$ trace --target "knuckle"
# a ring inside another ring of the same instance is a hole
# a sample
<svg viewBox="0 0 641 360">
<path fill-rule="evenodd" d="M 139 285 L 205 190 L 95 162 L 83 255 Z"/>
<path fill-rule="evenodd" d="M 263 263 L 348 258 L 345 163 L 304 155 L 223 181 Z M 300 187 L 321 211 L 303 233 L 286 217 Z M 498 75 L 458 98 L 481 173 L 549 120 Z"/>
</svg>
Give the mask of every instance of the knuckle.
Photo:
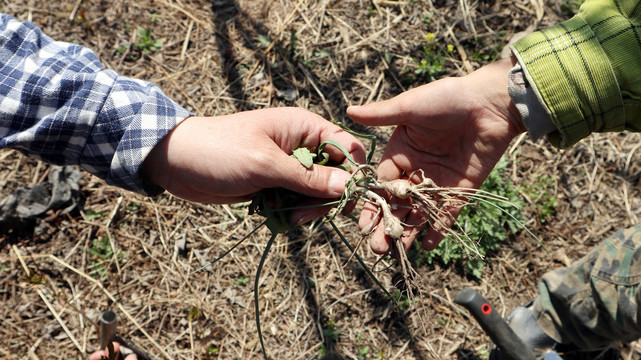
<svg viewBox="0 0 641 360">
<path fill-rule="evenodd" d="M 298 167 L 298 171 L 302 173 L 300 178 L 305 181 L 304 186 L 310 190 L 325 190 L 328 186 L 329 180 L 324 171 L 319 171 L 318 165 L 314 165 L 311 169 L 308 169 L 303 166 Z"/>
</svg>

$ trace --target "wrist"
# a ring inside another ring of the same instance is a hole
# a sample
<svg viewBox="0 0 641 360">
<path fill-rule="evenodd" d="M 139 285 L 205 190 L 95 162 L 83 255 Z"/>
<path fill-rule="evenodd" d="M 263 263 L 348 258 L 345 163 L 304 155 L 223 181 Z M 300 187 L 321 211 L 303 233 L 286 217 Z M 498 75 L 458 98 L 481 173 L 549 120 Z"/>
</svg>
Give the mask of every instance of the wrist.
<svg viewBox="0 0 641 360">
<path fill-rule="evenodd" d="M 497 62 L 500 67 L 500 76 L 502 84 L 500 88 L 503 100 L 507 105 L 506 117 L 510 122 L 512 127 L 518 135 L 527 131 L 520 112 L 516 106 L 512 98 L 509 93 L 509 75 L 512 68 L 517 64 L 518 60 L 513 55 L 508 58 L 502 59 Z"/>
<path fill-rule="evenodd" d="M 513 137 L 526 131 L 521 115 L 514 103 L 508 91 L 509 74 L 511 70 L 518 61 L 513 55 L 512 57 L 499 60 L 483 67 L 469 75 L 477 84 L 476 89 L 483 97 L 488 109 L 497 115 L 505 119 L 509 126 L 510 132 Z"/>
<path fill-rule="evenodd" d="M 527 80 L 525 72 L 520 63 L 517 63 L 510 71 L 509 76 L 508 91 L 515 106 L 518 110 L 524 126 L 532 139 L 536 140 L 553 132 L 557 129 L 553 121 L 550 111 L 537 94 L 538 94 L 533 85 Z"/>
</svg>

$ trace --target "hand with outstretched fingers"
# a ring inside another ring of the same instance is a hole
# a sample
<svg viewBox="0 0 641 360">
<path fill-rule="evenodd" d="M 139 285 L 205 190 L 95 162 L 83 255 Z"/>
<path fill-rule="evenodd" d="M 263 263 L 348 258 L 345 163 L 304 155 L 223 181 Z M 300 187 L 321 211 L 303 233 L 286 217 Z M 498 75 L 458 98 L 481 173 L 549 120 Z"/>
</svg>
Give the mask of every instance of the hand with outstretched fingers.
<svg viewBox="0 0 641 360">
<path fill-rule="evenodd" d="M 438 186 L 478 188 L 489 174 L 515 136 L 525 131 L 519 114 L 508 93 L 508 73 L 516 60 L 504 59 L 480 69 L 464 77 L 442 79 L 405 92 L 389 100 L 362 106 L 352 106 L 347 109 L 348 116 L 358 123 L 370 126 L 398 125 L 391 137 L 377 170 L 379 178 L 383 180 L 407 178 L 414 173 L 413 181 L 420 181 L 417 171 L 422 170 L 425 176 L 431 178 Z M 405 206 L 400 206 L 393 212 L 406 226 L 402 237 L 403 245 L 407 249 L 420 233 L 425 222 L 421 215 Z M 390 246 L 390 241 L 383 232 L 383 226 L 378 226 L 369 241 L 374 252 L 381 254 L 386 253 Z M 360 228 L 365 229 L 374 222 L 381 221 L 373 205 L 365 204 L 360 220 Z M 444 236 L 434 228 L 429 228 L 422 240 L 422 247 L 427 250 L 435 248 Z M 456 217 L 461 209 L 455 209 L 451 211 Z M 450 225 L 453 219 L 442 219 Z"/>
<path fill-rule="evenodd" d="M 315 114 L 300 108 L 272 108 L 212 117 L 190 117 L 183 121 L 153 149 L 145 161 L 144 174 L 149 181 L 160 186 L 172 194 L 187 200 L 206 203 L 233 203 L 247 201 L 256 193 L 267 188 L 284 188 L 307 196 L 317 203 L 325 203 L 329 199 L 340 198 L 351 173 L 334 167 L 314 165 L 309 169 L 302 165 L 300 161 L 289 155 L 299 147 L 315 148 L 328 139 L 338 143 L 358 162 L 364 162 L 365 152 L 362 143 L 336 125 Z M 291 215 L 292 224 L 302 223 L 327 213 L 329 207 L 297 209 Z M 328 146 L 323 150 L 329 154 L 331 162 L 340 163 L 345 162 L 346 155 L 334 146 Z"/>
<path fill-rule="evenodd" d="M 88 360 L 98 360 L 114 358 L 119 359 L 120 345 L 118 342 L 112 342 L 114 351 L 116 355 L 115 357 L 110 357 L 108 348 L 101 350 L 95 352 L 91 354 Z M 123 360 L 137 360 L 138 358 L 134 352 L 125 356 Z"/>
</svg>

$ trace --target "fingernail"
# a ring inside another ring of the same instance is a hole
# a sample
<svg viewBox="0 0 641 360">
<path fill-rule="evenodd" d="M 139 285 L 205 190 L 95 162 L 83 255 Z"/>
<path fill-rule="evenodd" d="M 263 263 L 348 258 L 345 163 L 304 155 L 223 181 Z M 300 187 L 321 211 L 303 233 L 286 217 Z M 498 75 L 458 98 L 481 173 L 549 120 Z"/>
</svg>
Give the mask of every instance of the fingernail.
<svg viewBox="0 0 641 360">
<path fill-rule="evenodd" d="M 336 170 L 331 173 L 329 180 L 329 187 L 330 195 L 337 197 L 341 196 L 345 190 L 345 186 L 348 180 L 350 179 L 351 175 L 344 171 Z"/>
<path fill-rule="evenodd" d="M 346 110 L 347 113 L 350 113 L 354 111 L 358 111 L 361 106 L 359 105 L 350 105 Z"/>
</svg>

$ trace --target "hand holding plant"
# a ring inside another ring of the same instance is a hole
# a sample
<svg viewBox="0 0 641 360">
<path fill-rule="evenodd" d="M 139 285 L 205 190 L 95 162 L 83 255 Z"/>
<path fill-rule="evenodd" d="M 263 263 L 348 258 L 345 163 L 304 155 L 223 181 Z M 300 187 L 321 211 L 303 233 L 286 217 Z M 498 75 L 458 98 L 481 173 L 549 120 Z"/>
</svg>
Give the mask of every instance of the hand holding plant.
<svg viewBox="0 0 641 360">
<path fill-rule="evenodd" d="M 439 187 L 462 188 L 478 188 L 489 174 L 514 137 L 525 130 L 521 122 L 520 117 L 507 92 L 507 74 L 513 63 L 510 59 L 504 59 L 464 77 L 443 79 L 406 92 L 390 100 L 364 106 L 348 108 L 347 113 L 354 121 L 371 126 L 398 125 L 390 140 L 378 169 L 378 178 L 382 180 L 405 179 L 412 175 L 411 182 L 420 183 L 429 177 Z M 402 238 L 406 250 L 426 226 L 425 213 L 412 208 L 398 198 L 389 200 L 395 209 L 392 213 L 406 225 Z M 451 203 L 452 208 L 437 226 L 430 226 L 422 239 L 423 249 L 432 250 L 443 237 L 443 230 L 455 221 L 460 204 Z M 384 232 L 385 226 L 378 226 L 371 238 L 371 247 L 378 254 L 386 253 L 390 247 L 390 238 Z M 359 224 L 364 229 L 379 221 L 379 207 L 366 203 Z"/>
<path fill-rule="evenodd" d="M 209 203 L 232 203 L 250 200 L 255 193 L 268 188 L 284 188 L 313 198 L 324 204 L 324 199 L 341 197 L 350 174 L 338 168 L 315 165 L 308 169 L 298 160 L 290 155 L 294 150 L 302 147 L 315 148 L 327 140 L 332 140 L 342 145 L 356 161 L 364 162 L 365 154 L 363 146 L 356 138 L 319 116 L 301 108 L 273 108 L 213 117 L 192 117 L 185 120 L 152 150 L 145 163 L 145 173 L 151 181 L 177 196 L 188 200 Z M 325 214 L 329 207 L 301 209 L 293 212 L 291 222 L 295 224 Z M 333 163 L 342 163 L 345 159 L 343 152 L 329 145 L 325 150 Z"/>
</svg>

